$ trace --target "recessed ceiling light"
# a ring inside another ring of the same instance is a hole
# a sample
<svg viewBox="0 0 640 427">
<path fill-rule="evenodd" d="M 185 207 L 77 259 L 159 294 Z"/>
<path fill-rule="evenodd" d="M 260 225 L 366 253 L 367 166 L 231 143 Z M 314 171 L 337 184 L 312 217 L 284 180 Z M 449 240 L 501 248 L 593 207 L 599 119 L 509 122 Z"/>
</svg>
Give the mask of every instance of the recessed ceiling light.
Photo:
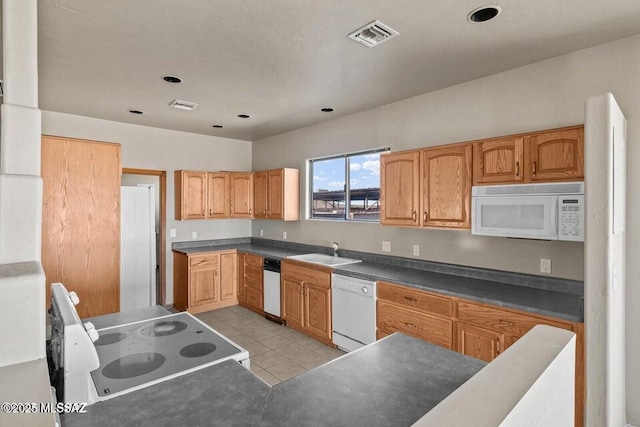
<svg viewBox="0 0 640 427">
<path fill-rule="evenodd" d="M 182 83 L 183 80 L 180 77 L 172 75 L 167 75 L 162 77 L 165 82 L 173 83 L 175 84 Z"/>
<path fill-rule="evenodd" d="M 137 110 L 131 109 L 127 111 L 132 114 L 136 114 L 139 115 L 144 114 L 144 112 L 140 110 Z"/>
<path fill-rule="evenodd" d="M 212 125 L 213 128 L 223 128 L 223 125 Z"/>
<path fill-rule="evenodd" d="M 471 22 L 477 23 L 484 22 L 491 20 L 498 16 L 502 9 L 498 6 L 489 5 L 487 6 L 483 6 L 473 10 L 467 15 L 467 19 Z"/>
<path fill-rule="evenodd" d="M 334 110 L 333 108 L 327 107 L 326 108 L 322 108 L 321 111 L 324 112 L 333 112 Z"/>
<path fill-rule="evenodd" d="M 250 118 L 250 116 L 246 114 L 239 114 L 237 117 L 245 119 Z"/>
</svg>

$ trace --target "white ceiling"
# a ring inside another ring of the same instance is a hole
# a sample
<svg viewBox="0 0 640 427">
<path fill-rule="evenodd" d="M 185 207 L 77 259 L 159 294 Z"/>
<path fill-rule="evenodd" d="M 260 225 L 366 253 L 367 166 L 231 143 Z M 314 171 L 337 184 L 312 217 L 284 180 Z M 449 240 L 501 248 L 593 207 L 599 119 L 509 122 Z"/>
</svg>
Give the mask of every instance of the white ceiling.
<svg viewBox="0 0 640 427">
<path fill-rule="evenodd" d="M 567 53 L 640 33 L 640 1 L 632 0 L 458 0 L 39 0 L 39 45 L 40 109 L 44 109 L 124 122 L 246 140 L 260 139 Z M 350 40 L 347 35 L 376 18 L 399 32 L 399 36 L 372 49 Z M 485 4 L 498 4 L 503 12 L 493 21 L 473 25 L 465 19 L 469 11 Z M 176 98 L 200 104 L 191 112 L 172 109 L 167 104 Z M 176 74 L 185 80 L 176 86 L 162 81 L 162 75 Z M 144 110 L 142 117 L 127 113 L 129 109 Z M 321 107 L 334 107 L 334 113 L 321 113 Z M 237 114 L 250 114 L 251 119 L 239 119 Z M 213 124 L 225 125 L 223 129 L 212 129 Z"/>
</svg>

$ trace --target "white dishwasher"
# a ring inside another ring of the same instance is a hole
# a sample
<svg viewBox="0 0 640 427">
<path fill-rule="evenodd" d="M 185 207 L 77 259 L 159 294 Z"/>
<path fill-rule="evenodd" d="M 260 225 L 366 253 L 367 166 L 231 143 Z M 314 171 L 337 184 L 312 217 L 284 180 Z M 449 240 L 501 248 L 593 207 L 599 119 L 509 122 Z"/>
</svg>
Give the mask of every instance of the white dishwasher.
<svg viewBox="0 0 640 427">
<path fill-rule="evenodd" d="M 333 343 L 343 350 L 352 351 L 376 341 L 376 284 L 373 282 L 338 274 L 332 274 L 332 311 L 333 333 Z"/>
</svg>

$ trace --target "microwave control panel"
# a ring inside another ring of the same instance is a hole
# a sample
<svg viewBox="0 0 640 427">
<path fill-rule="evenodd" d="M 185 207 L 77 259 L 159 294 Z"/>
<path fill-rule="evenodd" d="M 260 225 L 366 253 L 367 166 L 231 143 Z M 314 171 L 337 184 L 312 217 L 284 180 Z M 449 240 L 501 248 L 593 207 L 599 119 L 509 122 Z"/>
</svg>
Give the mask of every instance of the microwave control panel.
<svg viewBox="0 0 640 427">
<path fill-rule="evenodd" d="M 564 195 L 559 197 L 558 233 L 558 240 L 573 241 L 584 241 L 584 195 Z"/>
</svg>

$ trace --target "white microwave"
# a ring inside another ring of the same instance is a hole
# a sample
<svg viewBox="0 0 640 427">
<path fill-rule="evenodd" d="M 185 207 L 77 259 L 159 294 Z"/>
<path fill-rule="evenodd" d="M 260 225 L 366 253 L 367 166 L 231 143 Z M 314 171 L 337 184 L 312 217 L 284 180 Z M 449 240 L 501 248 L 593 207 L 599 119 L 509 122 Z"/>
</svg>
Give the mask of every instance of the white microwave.
<svg viewBox="0 0 640 427">
<path fill-rule="evenodd" d="M 479 235 L 548 240 L 584 241 L 584 182 L 525 184 L 478 186 L 472 187 L 472 234 Z"/>
</svg>

